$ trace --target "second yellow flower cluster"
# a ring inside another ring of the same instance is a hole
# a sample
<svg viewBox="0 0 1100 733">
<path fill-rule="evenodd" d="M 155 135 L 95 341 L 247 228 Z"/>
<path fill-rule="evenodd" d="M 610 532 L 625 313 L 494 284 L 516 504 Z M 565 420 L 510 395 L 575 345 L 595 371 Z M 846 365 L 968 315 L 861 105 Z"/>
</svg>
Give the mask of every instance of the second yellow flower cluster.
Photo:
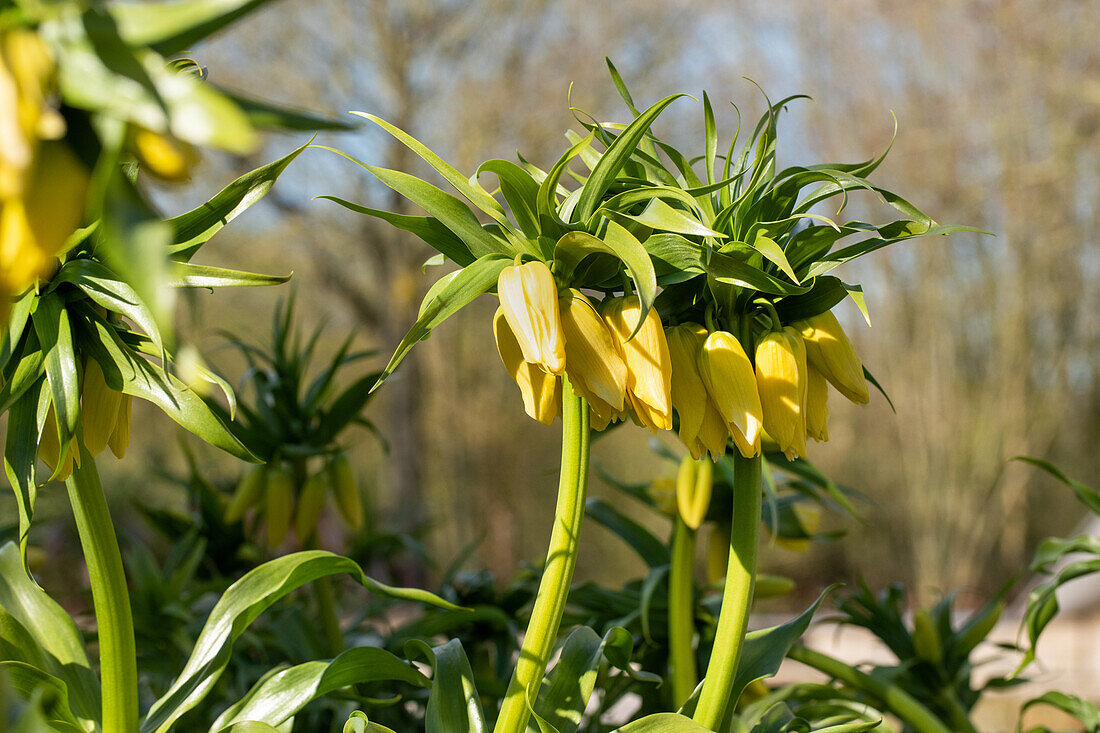
<svg viewBox="0 0 1100 733">
<path fill-rule="evenodd" d="M 753 361 L 733 334 L 688 322 L 665 329 L 654 309 L 642 321 L 639 297 L 630 295 L 607 298 L 598 307 L 581 292 L 572 288 L 559 293 L 549 268 L 539 260 L 504 268 L 497 281 L 501 305 L 493 320 L 499 356 L 520 388 L 528 416 L 549 425 L 561 412 L 560 376 L 567 375 L 573 387 L 590 404 L 592 428 L 599 430 L 626 417 L 654 432 L 673 429 L 673 408 L 679 416 L 679 436 L 694 458 L 723 456 L 730 438 L 744 457 L 758 455 L 763 440 L 773 440 L 790 459 L 806 455 L 806 437 L 827 441 L 827 387 L 830 383 L 850 400 L 866 404 L 869 395 L 861 363 L 845 333 L 830 311 L 767 333 L 757 341 Z"/>
</svg>

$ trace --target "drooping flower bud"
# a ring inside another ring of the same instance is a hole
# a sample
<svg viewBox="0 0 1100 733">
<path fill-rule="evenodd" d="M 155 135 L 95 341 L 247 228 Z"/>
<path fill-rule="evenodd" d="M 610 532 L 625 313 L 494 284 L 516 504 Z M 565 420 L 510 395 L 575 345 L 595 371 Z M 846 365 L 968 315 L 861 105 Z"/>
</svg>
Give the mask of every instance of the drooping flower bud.
<svg viewBox="0 0 1100 733">
<path fill-rule="evenodd" d="M 807 373 L 806 423 L 808 436 L 820 442 L 828 441 L 828 432 L 827 428 L 828 410 L 827 404 L 828 384 L 823 375 L 814 366 L 807 364 Z"/>
<path fill-rule="evenodd" d="M 249 468 L 238 482 L 236 489 L 226 508 L 224 515 L 224 521 L 229 524 L 239 521 L 248 509 L 258 504 L 263 497 L 266 484 L 266 465 L 256 465 Z"/>
<path fill-rule="evenodd" d="M 493 326 L 498 353 L 508 372 L 519 386 L 526 413 L 535 420 L 548 425 L 561 413 L 561 394 L 559 377 L 545 372 L 536 365 L 524 360 L 520 346 L 507 321 L 502 308 L 498 308 L 494 317 Z"/>
<path fill-rule="evenodd" d="M 790 327 L 769 333 L 760 340 L 756 349 L 756 371 L 760 402 L 763 409 L 763 425 L 789 459 L 805 456 L 806 444 L 806 423 L 805 408 L 807 385 L 805 350 L 798 332 Z"/>
<path fill-rule="evenodd" d="M 330 462 L 327 469 L 337 507 L 346 523 L 353 529 L 358 530 L 363 526 L 364 516 L 361 493 L 347 454 L 340 452 Z"/>
<path fill-rule="evenodd" d="M 328 481 L 324 471 L 311 475 L 307 480 L 299 496 L 297 510 L 295 517 L 295 533 L 299 541 L 305 543 L 314 533 L 326 499 Z"/>
<path fill-rule="evenodd" d="M 108 444 L 113 454 L 120 460 L 124 457 L 127 449 L 130 437 L 132 406 L 132 397 L 128 394 L 123 394 L 119 404 L 115 427 L 110 437 Z"/>
<path fill-rule="evenodd" d="M 627 369 L 620 346 L 591 302 L 578 290 L 572 289 L 564 292 L 559 299 L 562 329 L 566 348 L 566 371 L 574 390 L 588 401 L 592 412 L 592 425 L 598 429 L 598 422 L 614 419 L 623 412 L 627 381 Z"/>
<path fill-rule="evenodd" d="M 830 310 L 818 315 L 795 324 L 804 339 L 808 361 L 842 394 L 851 401 L 858 404 L 869 403 L 869 392 L 861 361 L 848 337 Z"/>
<path fill-rule="evenodd" d="M 706 328 L 694 323 L 684 323 L 666 330 L 666 334 L 672 368 L 671 393 L 672 403 L 679 417 L 678 435 L 693 457 L 699 459 L 708 451 L 715 460 L 724 454 L 729 431 L 721 416 L 712 403 L 699 371 L 698 356 L 707 337 Z"/>
<path fill-rule="evenodd" d="M 264 494 L 264 507 L 267 530 L 268 545 L 273 548 L 281 545 L 289 530 L 294 511 L 294 481 L 290 471 L 285 466 L 278 465 L 269 467 L 266 473 L 266 484 Z"/>
<path fill-rule="evenodd" d="M 81 393 L 81 410 L 80 417 L 83 429 L 84 444 L 90 454 L 97 455 L 106 448 L 115 429 L 118 421 L 119 408 L 122 402 L 122 393 L 113 390 L 106 384 L 103 372 L 98 362 L 93 358 L 89 358 L 85 366 L 83 383 Z"/>
<path fill-rule="evenodd" d="M 671 376 L 672 370 L 669 349 L 659 316 L 655 310 L 650 310 L 634 337 L 630 338 L 640 320 L 641 306 L 637 295 L 606 299 L 599 309 L 612 332 L 619 342 L 627 369 L 627 390 L 630 395 L 631 412 L 638 422 L 655 433 L 659 430 L 670 430 L 672 426 Z"/>
<path fill-rule="evenodd" d="M 727 427 L 728 432 L 744 458 L 758 455 L 760 448 L 759 438 L 762 421 L 761 401 L 751 363 L 739 341 L 730 332 L 716 331 L 708 335 L 697 358 L 700 375 L 713 404 Z"/>
<path fill-rule="evenodd" d="M 646 488 L 646 492 L 653 501 L 654 507 L 663 514 L 669 517 L 675 517 L 678 511 L 677 504 L 677 480 L 670 477 L 660 477 L 652 481 Z"/>
<path fill-rule="evenodd" d="M 505 267 L 498 277 L 497 288 L 503 313 L 518 342 L 525 361 L 535 364 L 550 374 L 560 375 L 565 371 L 566 355 L 565 342 L 562 331 L 557 288 L 549 268 L 542 261 L 532 261 L 521 265 Z"/>
<path fill-rule="evenodd" d="M 710 505 L 713 483 L 713 464 L 709 459 L 697 460 L 687 456 L 681 462 L 677 479 L 677 505 L 680 516 L 686 526 L 693 530 L 697 530 L 705 518 Z"/>
</svg>

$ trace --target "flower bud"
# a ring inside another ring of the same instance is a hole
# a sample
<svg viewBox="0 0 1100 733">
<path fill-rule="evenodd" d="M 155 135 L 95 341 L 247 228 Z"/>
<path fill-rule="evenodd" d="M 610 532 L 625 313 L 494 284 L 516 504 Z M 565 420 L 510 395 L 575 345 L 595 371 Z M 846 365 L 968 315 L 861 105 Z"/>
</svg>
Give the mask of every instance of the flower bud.
<svg viewBox="0 0 1100 733">
<path fill-rule="evenodd" d="M 327 491 L 327 477 L 324 471 L 311 475 L 307 480 L 299 496 L 297 511 L 295 518 L 295 533 L 299 541 L 305 543 L 315 532 L 319 518 L 325 503 Z"/>
<path fill-rule="evenodd" d="M 118 422 L 119 408 L 122 402 L 122 394 L 112 389 L 106 384 L 103 372 L 95 358 L 89 358 L 85 366 L 83 383 L 81 393 L 81 410 L 80 417 L 83 429 L 83 442 L 89 453 L 94 456 L 102 452 L 107 446 Z"/>
<path fill-rule="evenodd" d="M 550 270 L 545 263 L 536 260 L 520 265 L 505 267 L 498 276 L 497 288 L 501 306 L 508 323 L 519 344 L 524 360 L 537 365 L 547 373 L 561 375 L 565 370 L 566 352 L 562 331 L 557 288 Z"/>
<path fill-rule="evenodd" d="M 804 339 L 809 364 L 813 366 L 842 394 L 851 401 L 860 404 L 869 403 L 869 392 L 861 361 L 846 334 L 830 310 L 795 324 Z"/>
<path fill-rule="evenodd" d="M 128 394 L 122 394 L 118 407 L 115 427 L 109 439 L 108 444 L 113 454 L 120 460 L 124 457 L 129 443 L 132 411 L 132 397 Z"/>
<path fill-rule="evenodd" d="M 623 412 L 627 380 L 627 369 L 618 343 L 590 301 L 577 290 L 566 290 L 559 299 L 562 329 L 566 348 L 566 371 L 574 390 L 588 401 L 592 410 L 594 427 L 598 419 L 613 419 Z"/>
<path fill-rule="evenodd" d="M 520 389 L 526 413 L 534 419 L 548 425 L 561 413 L 561 394 L 559 378 L 543 371 L 537 366 L 524 360 L 518 341 L 508 324 L 502 308 L 498 308 L 494 317 L 493 325 L 498 353 L 508 372 L 517 383 Z"/>
<path fill-rule="evenodd" d="M 346 454 L 342 452 L 336 455 L 330 462 L 327 469 L 337 506 L 346 523 L 353 529 L 358 530 L 363 526 L 364 516 L 361 495 L 349 460 Z"/>
<path fill-rule="evenodd" d="M 813 366 L 807 365 L 807 386 L 806 413 L 807 435 L 815 440 L 822 442 L 828 441 L 827 421 L 828 417 L 827 399 L 828 393 L 828 385 L 823 375 Z"/>
<path fill-rule="evenodd" d="M 686 526 L 693 530 L 697 530 L 705 518 L 710 505 L 713 483 L 713 463 L 709 460 L 696 460 L 688 456 L 681 461 L 677 481 L 677 505 L 680 516 Z"/>
<path fill-rule="evenodd" d="M 143 169 L 159 179 L 170 182 L 185 182 L 190 180 L 190 170 L 198 162 L 198 157 L 193 147 L 170 136 L 154 132 L 145 128 L 136 128 L 130 133 L 129 148 Z"/>
<path fill-rule="evenodd" d="M 761 398 L 758 392 L 751 362 L 740 343 L 731 333 L 716 330 L 708 335 L 697 358 L 700 375 L 711 400 L 739 451 L 745 458 L 759 455 L 760 445 L 759 437 L 762 421 Z"/>
<path fill-rule="evenodd" d="M 714 459 L 724 455 L 729 432 L 728 428 L 712 403 L 699 371 L 698 355 L 707 336 L 706 328 L 694 323 L 685 323 L 665 330 L 669 349 L 671 366 L 671 399 L 679 417 L 678 434 L 680 439 L 689 450 L 693 458 L 701 458 L 708 450 Z"/>
<path fill-rule="evenodd" d="M 668 345 L 659 315 L 651 308 L 634 337 L 630 338 L 638 325 L 641 315 L 640 299 L 635 295 L 606 299 L 599 309 L 612 333 L 619 341 L 627 368 L 627 390 L 631 396 L 632 413 L 639 423 L 654 432 L 672 429 L 671 360 Z"/>
<path fill-rule="evenodd" d="M 756 347 L 756 373 L 765 430 L 774 438 L 788 459 L 805 456 L 806 446 L 806 421 L 805 410 L 807 383 L 805 350 L 801 338 L 795 329 L 788 327 L 780 331 L 771 332 L 762 338 Z"/>
<path fill-rule="evenodd" d="M 267 468 L 264 495 L 264 504 L 268 545 L 273 548 L 282 544 L 289 530 L 294 510 L 294 480 L 289 469 L 280 465 Z"/>
<path fill-rule="evenodd" d="M 266 484 L 265 476 L 266 472 L 266 466 L 261 464 L 250 467 L 238 482 L 236 489 L 224 513 L 224 522 L 231 524 L 240 520 L 248 509 L 259 503 L 262 498 Z"/>
</svg>

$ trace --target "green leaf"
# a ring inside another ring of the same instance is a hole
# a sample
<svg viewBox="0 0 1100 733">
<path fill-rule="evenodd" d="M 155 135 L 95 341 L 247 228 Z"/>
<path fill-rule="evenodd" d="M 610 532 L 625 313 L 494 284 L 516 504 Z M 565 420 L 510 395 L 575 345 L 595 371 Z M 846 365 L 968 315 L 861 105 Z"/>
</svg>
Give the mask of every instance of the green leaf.
<svg viewBox="0 0 1100 733">
<path fill-rule="evenodd" d="M 60 298 L 47 296 L 40 299 L 32 319 L 45 359 L 46 374 L 52 396 L 59 436 L 59 454 L 63 456 L 75 433 L 80 410 L 79 399 L 79 374 L 68 311 L 64 307 Z M 58 469 L 63 463 L 58 461 Z"/>
<path fill-rule="evenodd" d="M 23 393 L 8 412 L 7 431 L 5 441 L 4 464 L 5 472 L 16 497 L 19 522 L 19 549 L 25 568 L 28 536 L 33 517 L 37 496 L 37 486 L 35 478 L 35 469 L 39 439 L 36 414 L 43 385 L 41 380 L 36 382 L 34 387 Z"/>
<path fill-rule="evenodd" d="M 766 236 L 760 235 L 755 238 L 751 245 L 755 249 L 761 253 L 764 257 L 776 265 L 779 269 L 796 283 L 800 282 L 793 269 L 786 257 L 782 248 L 772 239 Z"/>
<path fill-rule="evenodd" d="M 282 275 L 268 275 L 188 263 L 175 263 L 171 270 L 168 283 L 171 287 L 186 288 L 246 287 L 275 285 L 285 283 L 291 278 L 292 274 Z"/>
<path fill-rule="evenodd" d="M 12 304 L 8 320 L 7 330 L 0 344 L 0 370 L 6 368 L 18 347 L 26 326 L 29 321 L 31 311 L 37 302 L 37 295 L 32 288 Z"/>
<path fill-rule="evenodd" d="M 388 586 L 366 576 L 360 566 L 348 558 L 322 551 L 306 551 L 292 554 L 267 562 L 246 574 L 223 594 L 211 612 L 183 670 L 169 690 L 155 702 L 140 727 L 142 733 L 167 731 L 178 718 L 193 707 L 213 688 L 232 655 L 233 643 L 260 614 L 278 600 L 297 588 L 316 579 L 338 574 L 348 574 L 358 583 L 377 595 L 453 609 L 457 607 L 426 591 Z"/>
<path fill-rule="evenodd" d="M 615 730 L 614 733 L 707 733 L 708 729 L 694 721 L 689 717 L 675 713 L 657 713 L 632 722 Z"/>
<path fill-rule="evenodd" d="M 473 733 L 485 733 L 488 729 L 468 659 L 459 640 L 454 639 L 433 648 L 419 639 L 407 642 L 405 650 L 406 656 L 421 656 L 429 663 L 433 670 L 432 684 L 426 711 L 425 733 L 452 733 L 458 731 Z"/>
<path fill-rule="evenodd" d="M 330 200 L 352 211 L 381 219 L 402 230 L 412 233 L 446 257 L 464 268 L 476 259 L 471 253 L 469 247 L 445 225 L 434 217 L 406 215 L 365 207 L 334 196 L 323 195 L 316 198 Z"/>
<path fill-rule="evenodd" d="M 98 261 L 86 258 L 79 258 L 70 261 L 63 265 L 50 283 L 52 289 L 62 283 L 69 283 L 77 287 L 96 303 L 109 311 L 115 312 L 128 318 L 152 340 L 158 351 L 163 351 L 164 347 L 155 318 L 136 291 L 116 274 Z"/>
<path fill-rule="evenodd" d="M 645 248 L 628 230 L 610 219 L 602 239 L 584 232 L 568 232 L 557 241 L 554 252 L 555 263 L 560 277 L 568 283 L 581 261 L 591 254 L 603 253 L 612 255 L 624 263 L 637 290 L 641 307 L 641 316 L 635 331 L 640 328 L 656 297 L 656 276 L 653 264 Z"/>
<path fill-rule="evenodd" d="M 670 206 L 660 198 L 652 198 L 644 210 L 639 215 L 633 215 L 622 213 L 618 214 L 655 230 L 693 236 L 725 238 L 726 236 L 702 224 L 699 220 L 688 215 L 683 211 Z"/>
<path fill-rule="evenodd" d="M 350 685 L 379 681 L 399 681 L 422 687 L 429 687 L 431 683 L 411 665 L 381 648 L 361 647 L 347 650 L 330 661 L 313 661 L 291 667 L 266 676 L 249 690 L 245 697 L 220 715 L 210 729 L 212 733 L 242 721 L 256 721 L 279 726 L 295 715 L 310 702 Z"/>
<path fill-rule="evenodd" d="M 1050 691 L 1023 704 L 1020 712 L 1022 721 L 1024 712 L 1037 705 L 1046 705 L 1054 707 L 1071 716 L 1084 726 L 1089 733 L 1100 733 L 1100 708 L 1087 700 L 1077 696 L 1055 691 Z M 1038 731 L 1046 731 L 1046 728 L 1031 728 L 1028 733 Z"/>
<path fill-rule="evenodd" d="M 461 200 L 414 176 L 402 172 L 370 165 L 336 149 L 323 146 L 317 146 L 352 161 L 374 175 L 384 184 L 422 208 L 439 221 L 465 243 L 470 252 L 479 258 L 491 254 L 509 254 L 513 251 L 510 245 L 492 234 L 479 222 L 474 214 Z"/>
<path fill-rule="evenodd" d="M 243 460 L 255 462 L 256 458 L 233 434 L 194 390 L 161 369 L 152 365 L 141 355 L 125 344 L 114 329 L 101 321 L 85 314 L 78 317 L 82 348 L 100 364 L 106 383 L 110 388 L 152 402 L 177 423 L 203 440 Z"/>
<path fill-rule="evenodd" d="M 65 686 L 72 711 L 83 721 L 98 721 L 100 716 L 100 688 L 84 649 L 80 633 L 67 613 L 40 588 L 26 573 L 19 550 L 14 543 L 6 543 L 0 550 L 0 608 L 18 622 L 38 646 L 45 661 L 45 672 L 60 680 Z"/>
<path fill-rule="evenodd" d="M 645 528 L 620 512 L 609 503 L 599 498 L 589 498 L 586 502 L 585 511 L 592 519 L 616 534 L 636 552 L 637 552 L 651 569 L 670 563 L 669 548 Z"/>
<path fill-rule="evenodd" d="M 647 238 L 643 245 L 653 259 L 658 270 L 665 271 L 705 272 L 720 282 L 772 295 L 794 295 L 809 292 L 810 287 L 787 283 L 748 264 L 725 254 L 708 250 L 705 246 L 692 242 L 677 234 L 656 234 Z"/>
<path fill-rule="evenodd" d="M 1095 514 L 1100 515 L 1100 494 L 1090 487 L 1065 475 L 1061 470 L 1049 462 L 1032 457 L 1024 456 L 1017 456 L 1013 459 L 1036 466 L 1051 475 L 1070 488 L 1079 501 Z"/>
<path fill-rule="evenodd" d="M 174 260 L 186 262 L 218 231 L 248 208 L 266 195 L 280 175 L 299 154 L 308 147 L 307 143 L 279 159 L 254 170 L 236 179 L 208 201 L 193 210 L 167 220 L 172 232 L 170 251 Z"/>
<path fill-rule="evenodd" d="M 68 690 L 64 682 L 34 666 L 22 662 L 5 660 L 0 662 L 0 674 L 5 676 L 18 696 L 29 702 L 39 701 L 41 708 L 40 713 L 44 719 L 43 724 L 49 727 L 28 727 L 17 725 L 11 729 L 14 733 L 41 733 L 42 731 L 70 733 L 84 733 L 96 724 L 90 720 L 82 720 L 75 715 L 71 709 L 68 697 Z"/>
<path fill-rule="evenodd" d="M 416 322 L 399 344 L 386 367 L 373 386 L 372 391 L 377 390 L 416 344 L 429 336 L 432 330 L 449 317 L 480 295 L 494 288 L 501 270 L 513 261 L 510 257 L 491 254 L 480 258 L 463 269 L 423 308 Z"/>
<path fill-rule="evenodd" d="M 889 245 L 908 239 L 938 235 L 945 235 L 957 232 L 988 233 L 974 227 L 964 226 L 948 226 L 938 225 L 927 228 L 918 223 L 914 222 L 914 226 L 908 231 L 894 237 L 873 237 L 843 248 L 831 254 L 829 258 L 817 261 L 808 269 L 807 278 L 825 274 L 838 266 L 863 255 L 877 250 Z"/>
<path fill-rule="evenodd" d="M 252 97 L 212 84 L 221 94 L 230 99 L 244 112 L 253 127 L 307 132 L 314 131 L 343 131 L 352 130 L 358 127 L 356 123 L 306 110 L 281 105 Z"/>
<path fill-rule="evenodd" d="M 603 155 L 583 186 L 572 217 L 573 221 L 586 221 L 592 214 L 618 174 L 659 114 L 672 102 L 684 95 L 676 94 L 665 98 L 652 106 L 639 116 L 620 134 Z"/>
<path fill-rule="evenodd" d="M 190 50 L 191 46 L 236 20 L 267 4 L 270 0 L 146 0 L 137 2 L 112 3 L 109 7 L 110 14 L 117 22 L 120 36 L 130 44 L 137 46 L 149 45 L 162 55 L 171 55 Z"/>
<path fill-rule="evenodd" d="M 541 233 L 538 215 L 538 200 L 539 186 L 530 173 L 520 166 L 510 161 L 499 159 L 492 159 L 481 163 L 475 174 L 475 179 L 485 172 L 497 175 L 502 193 L 523 234 L 530 239 L 537 239 Z"/>
<path fill-rule="evenodd" d="M 821 276 L 814 279 L 805 293 L 799 294 L 784 298 L 775 303 L 776 310 L 784 323 L 807 319 L 830 310 L 848 296 L 850 286 L 834 276 Z"/>
</svg>

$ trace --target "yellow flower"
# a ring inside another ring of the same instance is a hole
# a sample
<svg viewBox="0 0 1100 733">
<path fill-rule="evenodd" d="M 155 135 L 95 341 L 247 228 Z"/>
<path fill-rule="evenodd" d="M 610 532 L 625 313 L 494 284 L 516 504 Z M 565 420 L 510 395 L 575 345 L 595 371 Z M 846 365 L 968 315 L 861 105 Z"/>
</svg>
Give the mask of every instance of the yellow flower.
<svg viewBox="0 0 1100 733">
<path fill-rule="evenodd" d="M 330 482 L 338 509 L 347 524 L 353 529 L 357 530 L 362 528 L 365 519 L 363 510 L 361 493 L 349 460 L 346 453 L 340 452 L 334 456 L 327 467 Z"/>
<path fill-rule="evenodd" d="M 156 177 L 169 182 L 184 182 L 190 180 L 190 170 L 197 162 L 198 158 L 193 147 L 170 136 L 154 132 L 145 128 L 133 128 L 130 133 L 129 146 L 135 157 L 144 170 Z"/>
<path fill-rule="evenodd" d="M 677 479 L 677 504 L 679 515 L 686 526 L 693 530 L 697 530 L 705 518 L 710 505 L 713 486 L 713 462 L 708 459 L 700 460 L 687 456 L 681 461 Z"/>
<path fill-rule="evenodd" d="M 0 200 L 22 194 L 25 175 L 33 163 L 38 139 L 59 139 L 64 133 L 65 126 L 62 116 L 48 104 L 49 90 L 53 69 L 48 47 L 36 33 L 25 29 L 17 29 L 0 33 Z"/>
<path fill-rule="evenodd" d="M 117 425 L 123 394 L 112 389 L 106 384 L 103 372 L 98 362 L 93 358 L 89 358 L 85 367 L 81 398 L 81 412 L 80 417 L 83 428 L 83 440 L 88 452 L 94 456 L 99 454 L 106 448 Z"/>
<path fill-rule="evenodd" d="M 508 324 L 502 308 L 498 308 L 494 317 L 493 325 L 498 352 L 508 372 L 517 383 L 520 389 L 526 413 L 534 419 L 545 424 L 551 424 L 561 411 L 561 394 L 558 377 L 543 371 L 534 364 L 524 361 L 519 343 Z"/>
<path fill-rule="evenodd" d="M 669 348 L 672 371 L 671 391 L 672 403 L 679 416 L 678 435 L 693 457 L 699 459 L 708 451 L 714 459 L 724 455 L 729 432 L 725 422 L 712 403 L 699 371 L 698 356 L 708 334 L 703 326 L 693 323 L 684 323 L 666 330 L 666 337 Z"/>
<path fill-rule="evenodd" d="M 846 334 L 830 310 L 795 324 L 805 341 L 808 362 L 812 365 L 842 394 L 851 401 L 860 404 L 869 403 L 869 392 L 861 361 Z"/>
<path fill-rule="evenodd" d="M 670 477 L 662 477 L 653 480 L 647 488 L 647 493 L 653 501 L 656 509 L 663 514 L 669 517 L 674 517 L 677 513 L 677 480 Z"/>
<path fill-rule="evenodd" d="M 806 423 L 808 436 L 820 442 L 828 441 L 828 432 L 827 428 L 828 410 L 827 405 L 828 385 L 823 375 L 813 366 L 808 364 L 807 371 Z"/>
<path fill-rule="evenodd" d="M 601 306 L 600 310 L 612 333 L 618 338 L 627 368 L 627 388 L 632 415 L 637 421 L 654 432 L 672 429 L 671 364 L 669 348 L 658 314 L 651 309 L 634 337 L 630 338 L 638 324 L 641 314 L 640 299 L 635 295 L 607 299 Z"/>
<path fill-rule="evenodd" d="M 43 426 L 38 448 L 38 457 L 54 472 L 56 480 L 63 481 L 71 475 L 74 464 L 79 466 L 80 460 L 75 441 L 70 441 L 62 465 L 58 466 L 58 460 L 60 451 L 58 426 L 54 409 L 52 404 L 49 409 Z"/>
<path fill-rule="evenodd" d="M 535 364 L 548 373 L 560 375 L 565 371 L 566 351 L 562 331 L 557 288 L 549 268 L 542 261 L 533 261 L 525 264 L 506 267 L 500 273 L 497 284 L 501 307 L 509 325 L 519 344 L 525 361 Z"/>
<path fill-rule="evenodd" d="M 728 433 L 744 457 L 756 456 L 760 450 L 760 431 L 762 423 L 761 401 L 751 363 L 739 341 L 730 332 L 716 331 L 708 335 L 697 357 L 700 375 L 712 402 L 726 425 Z"/>
<path fill-rule="evenodd" d="M 618 342 L 589 300 L 579 290 L 571 289 L 562 293 L 559 303 L 566 355 L 565 370 L 575 391 L 589 402 L 592 414 L 592 427 L 600 430 L 623 413 L 627 382 L 627 368 Z"/>
<path fill-rule="evenodd" d="M 132 397 L 128 394 L 123 394 L 119 405 L 116 423 L 108 444 L 113 454 L 120 460 L 124 457 L 127 449 L 130 437 Z"/>
<path fill-rule="evenodd" d="M 788 459 L 805 456 L 806 446 L 806 419 L 805 410 L 807 386 L 807 372 L 805 348 L 797 331 L 790 326 L 780 331 L 771 332 L 761 339 L 756 348 L 756 373 L 765 430 L 774 438 Z"/>
</svg>

